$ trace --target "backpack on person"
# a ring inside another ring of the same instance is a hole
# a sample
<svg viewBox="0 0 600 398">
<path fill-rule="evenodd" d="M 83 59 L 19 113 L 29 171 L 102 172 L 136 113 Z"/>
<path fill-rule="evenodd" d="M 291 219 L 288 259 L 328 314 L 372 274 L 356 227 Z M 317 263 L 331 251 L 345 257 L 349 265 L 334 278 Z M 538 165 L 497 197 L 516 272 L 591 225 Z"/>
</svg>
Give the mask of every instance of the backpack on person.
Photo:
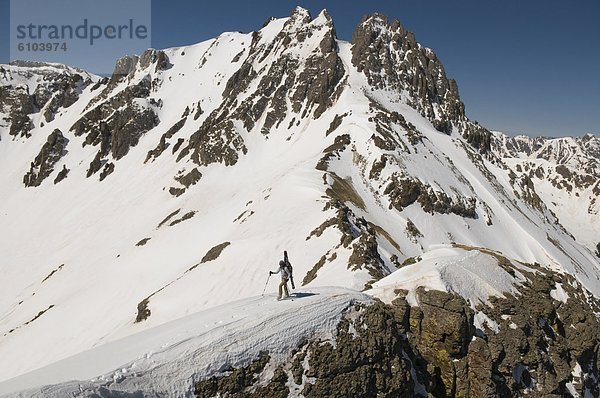
<svg viewBox="0 0 600 398">
<path fill-rule="evenodd" d="M 296 289 L 295 288 L 293 277 L 293 268 L 288 258 L 287 251 L 284 251 L 284 257 L 285 269 L 289 277 L 291 284 L 292 289 Z"/>
</svg>

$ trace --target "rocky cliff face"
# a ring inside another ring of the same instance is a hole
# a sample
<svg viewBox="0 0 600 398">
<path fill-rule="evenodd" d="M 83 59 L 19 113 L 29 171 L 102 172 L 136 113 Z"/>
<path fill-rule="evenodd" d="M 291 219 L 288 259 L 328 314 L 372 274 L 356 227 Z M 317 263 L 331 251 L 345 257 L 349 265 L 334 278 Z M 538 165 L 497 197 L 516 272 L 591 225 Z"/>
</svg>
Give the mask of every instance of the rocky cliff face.
<svg viewBox="0 0 600 398">
<path fill-rule="evenodd" d="M 555 274 L 536 264 L 518 264 L 496 254 L 499 266 L 509 272 L 523 277 L 517 294 L 494 298 L 487 304 L 472 305 L 459 295 L 441 291 L 416 288 L 416 306 L 407 304 L 406 291 L 398 290 L 390 303 L 378 302 L 371 306 L 359 305 L 350 309 L 338 327 L 335 341 L 312 340 L 297 348 L 285 363 L 276 365 L 270 362 L 269 354 L 265 351 L 248 367 L 228 370 L 196 384 L 195 391 L 197 397 L 229 396 L 234 397 L 283 397 L 300 395 L 306 397 L 413 397 L 500 397 L 529 395 L 538 396 L 595 396 L 599 395 L 600 325 L 597 316 L 600 302 L 569 276 Z"/>
<path fill-rule="evenodd" d="M 483 153 L 489 151 L 491 133 L 484 128 L 470 121 L 466 118 L 464 105 L 460 99 L 456 81 L 447 78 L 442 64 L 433 51 L 423 47 L 417 42 L 413 33 L 405 29 L 397 19 L 389 23 L 386 16 L 378 14 L 365 17 L 354 32 L 352 40 L 352 62 L 360 72 L 364 73 L 370 85 L 378 89 L 392 89 L 409 97 L 409 104 L 420 112 L 424 117 L 428 118 L 436 129 L 447 134 L 451 133 L 455 127 L 463 132 L 464 138 Z"/>
<path fill-rule="evenodd" d="M 81 92 L 94 81 L 94 77 L 85 72 L 66 67 L 62 65 L 22 61 L 15 61 L 9 65 L 0 67 L 0 112 L 5 112 L 7 116 L 4 121 L 9 124 L 9 135 L 25 137 L 30 136 L 30 130 L 34 127 L 30 115 L 40 113 L 42 117 L 41 124 L 51 122 L 59 110 L 68 108 L 77 101 Z"/>
<path fill-rule="evenodd" d="M 63 135 L 60 130 L 56 129 L 49 135 L 47 140 L 31 165 L 29 172 L 24 176 L 23 181 L 26 186 L 39 186 L 43 180 L 51 174 L 54 170 L 54 166 L 66 152 L 66 148 L 68 141 Z"/>
</svg>

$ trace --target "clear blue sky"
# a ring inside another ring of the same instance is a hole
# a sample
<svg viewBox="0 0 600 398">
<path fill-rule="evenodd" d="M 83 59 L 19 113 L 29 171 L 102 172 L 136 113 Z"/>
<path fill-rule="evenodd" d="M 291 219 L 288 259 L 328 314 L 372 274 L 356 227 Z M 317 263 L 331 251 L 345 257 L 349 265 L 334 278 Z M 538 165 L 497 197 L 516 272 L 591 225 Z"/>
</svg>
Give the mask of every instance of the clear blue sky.
<svg viewBox="0 0 600 398">
<path fill-rule="evenodd" d="M 298 4 L 315 14 L 325 7 L 334 19 L 339 38 L 349 40 L 362 15 L 379 11 L 391 18 L 397 18 L 410 30 L 414 32 L 418 41 L 434 50 L 445 65 L 448 76 L 456 79 L 469 116 L 489 128 L 514 133 L 555 136 L 600 133 L 600 2 L 595 0 L 519 0 L 490 1 L 474 0 L 405 0 L 345 1 L 341 0 L 307 1 L 257 0 L 208 2 L 204 1 L 152 0 L 152 45 L 159 48 L 195 43 L 215 36 L 224 31 L 250 31 L 258 29 L 269 16 L 284 17 Z M 8 0 L 0 0 L 0 63 L 8 60 Z"/>
</svg>

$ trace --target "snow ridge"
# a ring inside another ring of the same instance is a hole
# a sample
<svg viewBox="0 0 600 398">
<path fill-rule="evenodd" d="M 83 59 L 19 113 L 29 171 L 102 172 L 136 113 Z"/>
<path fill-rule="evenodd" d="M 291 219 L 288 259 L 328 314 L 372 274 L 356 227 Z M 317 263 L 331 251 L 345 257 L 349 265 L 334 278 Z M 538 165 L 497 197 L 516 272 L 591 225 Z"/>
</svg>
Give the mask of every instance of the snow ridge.
<svg viewBox="0 0 600 398">
<path fill-rule="evenodd" d="M 62 397 L 83 394 L 87 396 L 101 392 L 151 391 L 155 396 L 192 397 L 194 383 L 200 379 L 223 372 L 227 369 L 246 366 L 261 352 L 268 352 L 275 366 L 288 357 L 293 350 L 309 339 L 314 340 L 333 341 L 340 320 L 348 308 L 360 303 L 368 304 L 373 300 L 364 294 L 340 288 L 305 289 L 292 300 L 278 302 L 273 295 L 245 299 L 195 314 L 104 345 L 0 384 L 0 393 L 7 393 L 4 397 Z M 46 385 L 41 387 L 12 394 L 8 393 L 31 385 Z"/>
</svg>

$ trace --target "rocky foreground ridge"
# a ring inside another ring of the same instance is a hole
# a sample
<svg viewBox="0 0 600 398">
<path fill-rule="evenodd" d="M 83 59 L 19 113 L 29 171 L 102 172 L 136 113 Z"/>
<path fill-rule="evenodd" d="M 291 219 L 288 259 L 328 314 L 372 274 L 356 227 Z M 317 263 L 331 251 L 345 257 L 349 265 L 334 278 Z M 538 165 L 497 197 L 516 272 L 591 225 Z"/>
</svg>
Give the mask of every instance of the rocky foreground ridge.
<svg viewBox="0 0 600 398">
<path fill-rule="evenodd" d="M 415 306 L 406 301 L 407 290 L 398 289 L 389 303 L 378 301 L 372 305 L 361 304 L 349 309 L 344 320 L 339 324 L 335 341 L 308 341 L 293 352 L 286 363 L 273 366 L 268 352 L 262 352 L 248 367 L 228 370 L 196 384 L 195 391 L 197 397 L 227 396 L 232 397 L 281 397 L 294 396 L 317 397 L 401 397 L 500 397 L 529 395 L 542 397 L 595 396 L 600 393 L 598 381 L 600 331 L 598 315 L 600 302 L 568 275 L 555 274 L 537 264 L 520 264 L 495 253 L 483 250 L 497 259 L 499 267 L 520 279 L 516 293 L 500 297 L 491 297 L 489 303 L 473 306 L 458 294 L 417 287 Z"/>
</svg>

